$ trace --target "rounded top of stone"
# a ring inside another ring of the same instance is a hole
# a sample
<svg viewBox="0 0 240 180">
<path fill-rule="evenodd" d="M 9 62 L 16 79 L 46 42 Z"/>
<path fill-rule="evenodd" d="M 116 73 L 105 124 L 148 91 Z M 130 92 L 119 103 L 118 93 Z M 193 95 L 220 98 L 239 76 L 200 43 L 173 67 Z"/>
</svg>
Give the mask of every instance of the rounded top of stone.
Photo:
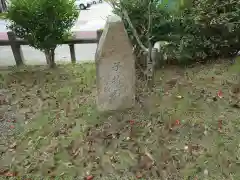
<svg viewBox="0 0 240 180">
<path fill-rule="evenodd" d="M 110 23 L 117 22 L 121 22 L 122 20 L 120 19 L 122 18 L 115 14 L 108 16 L 107 22 Z"/>
</svg>

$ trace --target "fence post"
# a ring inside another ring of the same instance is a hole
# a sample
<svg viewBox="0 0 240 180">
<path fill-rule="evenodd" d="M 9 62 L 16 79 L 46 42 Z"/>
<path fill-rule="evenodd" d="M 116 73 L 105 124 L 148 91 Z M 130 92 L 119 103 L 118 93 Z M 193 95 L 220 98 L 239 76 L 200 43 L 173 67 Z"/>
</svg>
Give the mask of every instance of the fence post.
<svg viewBox="0 0 240 180">
<path fill-rule="evenodd" d="M 71 61 L 72 63 L 76 63 L 76 57 L 75 52 L 75 48 L 74 44 L 69 44 L 70 51 Z"/>
<path fill-rule="evenodd" d="M 155 69 L 157 64 L 158 56 L 158 49 L 156 48 L 152 48 L 151 57 L 153 65 L 153 69 Z"/>
<path fill-rule="evenodd" d="M 101 30 L 100 28 L 98 31 L 97 29 L 97 38 L 99 44 L 99 41 L 103 32 L 102 28 Z"/>
<path fill-rule="evenodd" d="M 20 44 L 16 42 L 18 41 L 17 40 L 15 35 L 12 31 L 8 31 L 10 32 L 7 32 L 8 38 L 10 42 L 12 51 L 16 62 L 17 67 L 18 66 L 23 65 L 23 55 Z"/>
<path fill-rule="evenodd" d="M 98 48 L 100 39 L 103 32 L 103 30 L 102 29 L 98 29 L 96 32 L 97 36 L 97 50 Z M 95 53 L 95 61 L 97 58 L 97 53 Z"/>
</svg>

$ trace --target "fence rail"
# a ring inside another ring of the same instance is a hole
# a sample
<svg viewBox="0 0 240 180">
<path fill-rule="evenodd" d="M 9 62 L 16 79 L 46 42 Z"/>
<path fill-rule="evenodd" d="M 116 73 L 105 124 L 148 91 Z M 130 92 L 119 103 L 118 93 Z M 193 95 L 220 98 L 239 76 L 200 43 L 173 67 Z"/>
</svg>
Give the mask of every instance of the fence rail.
<svg viewBox="0 0 240 180">
<path fill-rule="evenodd" d="M 26 40 L 20 39 L 16 37 L 14 33 L 10 31 L 11 32 L 7 32 L 8 38 L 8 40 L 0 40 L 0 46 L 11 46 L 12 51 L 14 56 L 15 61 L 17 66 L 24 64 L 23 54 L 22 52 L 21 45 L 29 45 L 28 41 Z M 102 33 L 102 30 L 97 30 L 97 36 L 98 37 L 89 39 L 80 38 L 74 39 L 76 38 L 66 40 L 61 44 L 68 44 L 70 52 L 71 60 L 72 63 L 76 63 L 75 44 L 83 44 L 98 43 Z"/>
</svg>

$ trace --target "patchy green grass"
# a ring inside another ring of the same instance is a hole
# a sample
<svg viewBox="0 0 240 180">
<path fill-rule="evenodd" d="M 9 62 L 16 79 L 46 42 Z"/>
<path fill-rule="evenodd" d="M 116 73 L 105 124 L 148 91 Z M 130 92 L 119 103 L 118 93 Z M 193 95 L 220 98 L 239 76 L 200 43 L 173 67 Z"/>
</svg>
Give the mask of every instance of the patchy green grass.
<svg viewBox="0 0 240 180">
<path fill-rule="evenodd" d="M 6 13 L 0 13 L 0 19 L 6 19 Z"/>
<path fill-rule="evenodd" d="M 145 92 L 139 86 L 136 106 L 132 109 L 120 112 L 98 113 L 95 106 L 95 70 L 93 64 L 59 66 L 56 70 L 48 70 L 41 67 L 37 68 L 8 71 L 2 71 L 2 87 L 8 89 L 11 107 L 16 105 L 15 111 L 23 115 L 18 118 L 14 125 L 15 129 L 21 130 L 15 132 L 15 136 L 9 139 L 1 152 L 0 166 L 1 174 L 9 175 L 37 175 L 71 177 L 85 177 L 97 179 L 131 179 L 142 178 L 178 180 L 183 179 L 209 179 L 213 180 L 226 179 L 240 179 L 240 149 L 240 140 L 239 136 L 240 128 L 240 113 L 238 103 L 238 95 L 239 91 L 238 78 L 235 70 L 240 68 L 238 64 L 233 66 L 225 63 L 187 68 L 170 67 L 162 69 L 156 74 L 155 87 L 151 93 Z"/>
</svg>

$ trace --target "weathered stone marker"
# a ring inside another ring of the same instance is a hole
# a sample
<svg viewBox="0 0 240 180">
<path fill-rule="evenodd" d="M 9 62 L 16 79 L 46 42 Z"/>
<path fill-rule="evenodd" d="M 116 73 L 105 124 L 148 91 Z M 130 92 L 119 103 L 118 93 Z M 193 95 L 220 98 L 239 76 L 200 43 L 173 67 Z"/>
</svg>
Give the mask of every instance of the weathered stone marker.
<svg viewBox="0 0 240 180">
<path fill-rule="evenodd" d="M 123 23 L 120 17 L 113 15 L 108 18 L 105 26 L 97 48 L 95 60 L 96 64 L 97 80 L 97 106 L 99 111 L 119 110 L 127 108 L 134 106 L 135 98 L 135 58 L 132 52 L 132 46 L 129 39 Z"/>
</svg>

